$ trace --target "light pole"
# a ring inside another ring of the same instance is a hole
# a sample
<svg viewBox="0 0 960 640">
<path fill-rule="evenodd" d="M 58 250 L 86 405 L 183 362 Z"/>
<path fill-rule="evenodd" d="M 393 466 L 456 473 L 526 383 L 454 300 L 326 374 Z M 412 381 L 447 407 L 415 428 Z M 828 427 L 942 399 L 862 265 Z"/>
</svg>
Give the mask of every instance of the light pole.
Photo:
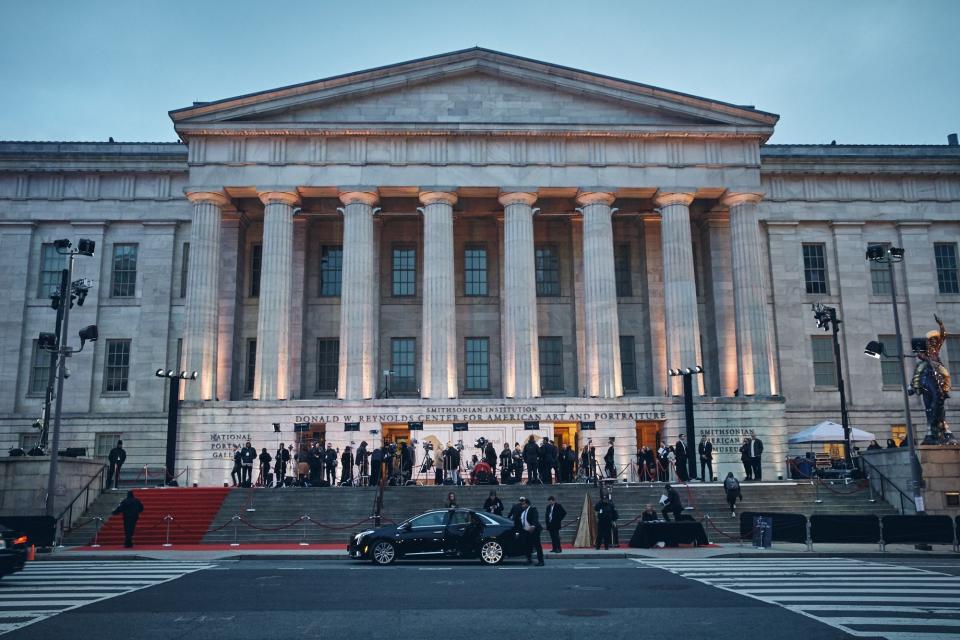
<svg viewBox="0 0 960 640">
<path fill-rule="evenodd" d="M 683 376 L 683 391 L 685 422 L 688 452 L 687 451 L 688 477 L 692 479 L 697 479 L 697 458 L 689 452 L 691 447 L 696 451 L 695 428 L 693 405 L 693 395 L 692 380 L 693 376 L 703 374 L 703 367 L 697 364 L 694 368 L 670 369 L 668 372 L 671 377 Z"/>
<path fill-rule="evenodd" d="M 912 422 L 909 399 L 909 389 L 904 368 L 903 359 L 904 350 L 896 296 L 896 288 L 894 263 L 903 261 L 904 249 L 882 245 L 870 245 L 866 251 L 866 260 L 887 265 L 889 275 L 896 341 L 900 363 L 899 367 L 905 415 L 906 433 L 910 455 L 911 473 L 911 487 L 916 512 L 919 516 L 925 513 L 923 490 L 922 468 L 916 453 L 914 428 Z M 883 352 L 882 344 L 871 344 L 865 354 L 878 358 Z M 869 351 L 870 346 L 880 346 L 879 350 Z"/>
<path fill-rule="evenodd" d="M 166 378 L 170 380 L 168 404 L 165 468 L 165 486 L 176 486 L 175 474 L 176 458 L 176 450 L 178 434 L 178 421 L 180 388 L 181 380 L 197 380 L 198 372 L 179 371 L 173 370 L 157 369 L 155 375 L 160 378 Z"/>
<path fill-rule="evenodd" d="M 814 314 L 818 327 L 826 331 L 832 331 L 832 342 L 836 369 L 837 385 L 840 399 L 841 421 L 844 437 L 844 458 L 845 464 L 848 469 L 852 468 L 851 447 L 850 436 L 851 432 L 847 408 L 845 392 L 845 383 L 843 379 L 841 357 L 839 341 L 839 326 L 843 321 L 839 319 L 835 308 L 824 306 L 818 303 L 812 306 Z"/>
<path fill-rule="evenodd" d="M 69 312 L 75 301 L 81 305 L 92 284 L 85 280 L 72 282 L 74 259 L 76 255 L 93 256 L 95 251 L 95 242 L 87 239 L 80 239 L 75 249 L 69 239 L 60 239 L 53 242 L 56 252 L 67 257 L 67 266 L 61 274 L 61 285 L 58 297 L 55 301 L 58 312 L 58 321 L 57 333 L 41 333 L 38 340 L 38 348 L 51 352 L 56 358 L 56 397 L 47 490 L 45 501 L 45 513 L 49 516 L 54 516 L 54 503 L 58 466 L 58 451 L 61 428 L 64 380 L 66 376 L 66 358 L 82 351 L 86 342 L 97 341 L 98 331 L 95 325 L 87 326 L 78 333 L 82 343 L 78 350 L 66 345 L 69 328 Z"/>
</svg>

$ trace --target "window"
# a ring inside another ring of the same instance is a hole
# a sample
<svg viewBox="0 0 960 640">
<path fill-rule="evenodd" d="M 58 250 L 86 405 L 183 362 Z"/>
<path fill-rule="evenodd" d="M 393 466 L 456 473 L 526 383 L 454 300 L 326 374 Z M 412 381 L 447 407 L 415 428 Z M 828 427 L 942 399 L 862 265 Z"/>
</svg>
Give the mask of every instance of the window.
<svg viewBox="0 0 960 640">
<path fill-rule="evenodd" d="M 104 459 L 108 458 L 111 450 L 115 447 L 117 442 L 123 438 L 122 433 L 116 432 L 100 432 L 95 434 L 94 449 L 94 457 Z"/>
<path fill-rule="evenodd" d="M 250 297 L 259 297 L 260 293 L 260 285 L 262 265 L 262 245 L 257 244 L 251 247 L 250 270 Z"/>
<path fill-rule="evenodd" d="M 469 391 L 484 391 L 489 389 L 489 338 L 465 338 L 465 358 L 466 380 L 465 389 Z"/>
<path fill-rule="evenodd" d="M 392 296 L 399 297 L 415 296 L 416 292 L 416 251 L 414 247 L 393 248 L 392 261 Z"/>
<path fill-rule="evenodd" d="M 190 248 L 190 243 L 183 243 L 180 277 L 180 297 L 185 299 L 187 290 L 187 282 L 189 266 Z"/>
<path fill-rule="evenodd" d="M 890 273 L 888 264 L 876 261 L 869 261 L 872 292 L 875 295 L 891 295 L 891 288 Z M 885 252 L 890 243 L 871 243 L 867 247 L 883 247 Z"/>
<path fill-rule="evenodd" d="M 444 526 L 445 520 L 446 512 L 442 511 L 435 511 L 417 517 L 409 521 L 410 526 L 415 528 Z"/>
<path fill-rule="evenodd" d="M 48 298 L 53 290 L 58 290 L 61 282 L 61 272 L 66 266 L 66 256 L 59 254 L 53 244 L 49 243 L 44 243 L 41 248 L 41 259 L 38 290 L 38 298 Z"/>
<path fill-rule="evenodd" d="M 114 244 L 113 249 L 111 297 L 133 297 L 136 293 L 137 258 L 138 245 L 134 244 Z"/>
<path fill-rule="evenodd" d="M 635 341 L 634 336 L 620 336 L 619 341 L 621 366 L 622 384 L 624 391 L 638 391 L 636 371 L 635 350 Z"/>
<path fill-rule="evenodd" d="M 320 288 L 319 295 L 325 297 L 336 297 L 341 295 L 342 275 L 342 264 L 343 255 L 342 246 L 324 246 L 321 250 L 320 273 Z"/>
<path fill-rule="evenodd" d="M 814 370 L 814 381 L 816 386 L 836 386 L 836 369 L 834 357 L 833 340 L 831 336 L 811 336 L 811 341 Z"/>
<path fill-rule="evenodd" d="M 957 247 L 956 243 L 937 243 L 935 246 L 935 254 L 939 292 L 942 294 L 955 294 L 960 293 L 960 278 L 958 278 L 958 270 Z"/>
<path fill-rule="evenodd" d="M 899 387 L 901 385 L 900 368 L 902 365 L 902 359 L 899 357 L 900 349 L 897 343 L 895 335 L 881 335 L 877 337 L 884 347 L 884 354 L 881 358 L 882 385 L 887 386 L 895 385 Z"/>
<path fill-rule="evenodd" d="M 318 338 L 317 343 L 317 392 L 336 392 L 338 385 L 339 363 L 339 338 Z"/>
<path fill-rule="evenodd" d="M 26 451 L 29 451 L 39 444 L 39 438 L 40 432 L 37 431 L 22 433 L 18 434 L 18 447 Z"/>
<path fill-rule="evenodd" d="M 127 339 L 115 339 L 106 341 L 106 355 L 104 379 L 104 392 L 111 393 L 124 393 L 128 392 L 131 340 Z"/>
<path fill-rule="evenodd" d="M 38 340 L 34 340 L 28 394 L 33 395 L 44 395 L 48 384 L 51 364 L 51 353 L 47 351 L 39 349 L 37 344 Z"/>
<path fill-rule="evenodd" d="M 633 295 L 632 290 L 632 276 L 631 271 L 630 248 L 629 244 L 624 243 L 615 245 L 614 252 L 616 293 L 617 297 L 629 297 Z"/>
<path fill-rule="evenodd" d="M 944 361 L 950 373 L 955 385 L 960 381 L 960 336 L 946 336 L 945 345 L 946 353 L 941 355 L 941 360 Z"/>
<path fill-rule="evenodd" d="M 488 295 L 487 275 L 487 252 L 485 248 L 481 247 L 467 247 L 464 252 L 464 296 L 484 296 Z"/>
<path fill-rule="evenodd" d="M 555 246 L 536 246 L 535 251 L 536 295 L 539 297 L 560 296 L 559 272 L 559 261 Z"/>
<path fill-rule="evenodd" d="M 825 256 L 825 249 L 823 244 L 803 244 L 804 274 L 807 294 L 828 294 L 828 289 Z"/>
<path fill-rule="evenodd" d="M 247 347 L 244 383 L 244 393 L 247 395 L 252 395 L 255 383 L 256 363 L 257 339 L 247 339 Z"/>
<path fill-rule="evenodd" d="M 414 338 L 392 338 L 391 343 L 391 369 L 393 373 L 390 387 L 392 391 L 401 392 L 411 392 L 416 391 L 416 368 L 415 364 L 416 342 Z"/>
<path fill-rule="evenodd" d="M 562 337 L 539 337 L 538 341 L 539 351 L 539 367 L 541 382 L 542 391 L 564 391 L 562 352 Z"/>
</svg>

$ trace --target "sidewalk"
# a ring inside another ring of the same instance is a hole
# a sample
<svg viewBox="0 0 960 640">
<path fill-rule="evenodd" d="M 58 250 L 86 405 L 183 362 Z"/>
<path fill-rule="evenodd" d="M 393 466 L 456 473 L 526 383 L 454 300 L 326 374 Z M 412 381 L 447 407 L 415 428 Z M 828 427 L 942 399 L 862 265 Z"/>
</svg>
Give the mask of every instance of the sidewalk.
<svg viewBox="0 0 960 640">
<path fill-rule="evenodd" d="M 687 546 L 657 549 L 635 549 L 624 546 L 609 550 L 582 549 L 565 546 L 562 554 L 546 553 L 547 561 L 623 559 L 628 558 L 651 559 L 679 559 L 787 557 L 811 558 L 844 556 L 876 559 L 893 558 L 947 558 L 955 560 L 960 564 L 960 553 L 953 552 L 949 546 L 935 545 L 933 551 L 920 551 L 909 545 L 887 545 L 886 552 L 880 552 L 876 544 L 818 544 L 809 552 L 803 544 L 777 543 L 770 549 L 757 549 L 748 544 L 727 543 L 697 547 Z M 59 548 L 50 553 L 37 553 L 37 561 L 141 560 L 146 559 L 157 560 L 202 561 L 277 558 L 323 560 L 348 560 L 343 544 L 312 544 L 306 547 L 295 544 L 243 544 L 235 547 L 217 544 L 162 546 L 139 546 L 133 549 L 112 546 Z"/>
</svg>

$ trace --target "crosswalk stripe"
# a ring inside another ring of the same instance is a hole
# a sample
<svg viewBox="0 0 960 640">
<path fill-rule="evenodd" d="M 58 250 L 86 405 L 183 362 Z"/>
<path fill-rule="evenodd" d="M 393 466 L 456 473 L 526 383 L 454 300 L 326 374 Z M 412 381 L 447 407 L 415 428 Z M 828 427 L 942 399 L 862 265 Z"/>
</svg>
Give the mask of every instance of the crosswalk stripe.
<svg viewBox="0 0 960 640">
<path fill-rule="evenodd" d="M 891 640 L 957 640 L 960 626 L 960 577 L 923 568 L 850 559 L 813 558 L 784 560 L 767 558 L 763 559 L 722 559 L 706 561 L 698 559 L 658 560 L 633 559 L 638 564 L 667 571 L 721 589 L 785 608 L 856 636 L 882 637 Z"/>
<path fill-rule="evenodd" d="M 4 578 L 0 585 L 0 634 L 19 629 L 62 612 L 173 580 L 189 573 L 215 567 L 211 563 L 166 561 L 145 562 L 133 561 L 66 562 L 46 561 L 28 564 L 23 571 Z"/>
</svg>

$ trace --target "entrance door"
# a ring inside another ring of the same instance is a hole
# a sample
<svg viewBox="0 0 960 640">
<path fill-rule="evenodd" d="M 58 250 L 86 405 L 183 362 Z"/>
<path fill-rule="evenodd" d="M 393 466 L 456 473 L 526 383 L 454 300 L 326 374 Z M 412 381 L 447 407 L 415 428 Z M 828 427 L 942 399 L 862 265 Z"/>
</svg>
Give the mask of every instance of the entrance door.
<svg viewBox="0 0 960 640">
<path fill-rule="evenodd" d="M 636 434 L 637 448 L 643 447 L 647 447 L 656 451 L 660 446 L 663 422 L 659 421 L 644 422 L 636 421 Z"/>
<path fill-rule="evenodd" d="M 577 438 L 578 434 L 577 427 L 577 423 L 554 423 L 554 443 L 559 449 L 563 449 L 563 445 L 567 444 L 576 451 L 577 445 Z"/>
<path fill-rule="evenodd" d="M 410 440 L 410 432 L 407 423 L 385 423 L 382 425 L 383 437 L 383 442 L 385 445 L 390 444 L 395 444 L 399 446 L 402 442 L 409 444 Z"/>
</svg>

